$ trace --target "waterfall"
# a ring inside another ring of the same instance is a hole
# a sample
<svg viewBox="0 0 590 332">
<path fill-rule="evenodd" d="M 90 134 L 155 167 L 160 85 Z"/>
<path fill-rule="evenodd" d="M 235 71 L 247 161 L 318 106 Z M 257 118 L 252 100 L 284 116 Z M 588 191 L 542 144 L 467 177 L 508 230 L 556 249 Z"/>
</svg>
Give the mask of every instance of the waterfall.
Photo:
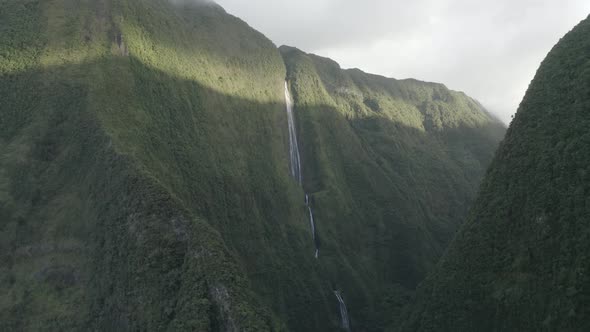
<svg viewBox="0 0 590 332">
<path fill-rule="evenodd" d="M 286 110 L 288 118 L 289 142 L 289 146 L 290 168 L 291 174 L 300 185 L 302 185 L 302 174 L 301 169 L 300 154 L 297 139 L 297 135 L 293 112 L 293 104 L 288 87 L 287 81 L 285 81 L 285 94 Z M 305 204 L 308 210 L 312 238 L 315 249 L 314 257 L 317 259 L 319 255 L 319 242 L 317 237 L 313 213 L 307 192 L 305 195 Z M 342 326 L 346 331 L 350 331 L 350 323 L 346 306 L 339 290 L 334 290 L 334 293 L 337 299 L 338 299 Z"/>
<path fill-rule="evenodd" d="M 313 241 L 315 242 L 315 226 L 314 222 L 313 213 L 311 209 L 312 208 L 308 206 L 309 215 L 310 223 L 311 230 L 312 236 Z"/>
<path fill-rule="evenodd" d="M 343 299 L 339 290 L 335 290 L 334 293 L 338 300 L 339 304 L 339 309 L 340 311 L 342 328 L 346 329 L 344 330 L 350 331 L 350 324 L 347 310 L 346 305 Z"/>
<path fill-rule="evenodd" d="M 285 94 L 286 108 L 288 119 L 289 141 L 290 163 L 291 173 L 294 178 L 301 184 L 302 180 L 300 159 L 300 155 L 298 146 L 296 129 L 295 124 L 293 113 L 293 105 L 288 86 L 287 82 L 285 80 Z"/>
<path fill-rule="evenodd" d="M 288 119 L 289 141 L 289 151 L 291 175 L 295 178 L 300 185 L 302 184 L 302 176 L 301 169 L 300 154 L 298 145 L 296 129 L 293 112 L 293 104 L 288 87 L 287 81 L 285 81 L 285 94 L 286 110 Z M 308 210 L 310 222 L 312 238 L 315 249 L 314 257 L 318 259 L 319 253 L 318 241 L 316 239 L 315 223 L 314 222 L 313 212 L 309 203 L 309 198 L 307 194 L 305 194 L 305 203 Z"/>
<path fill-rule="evenodd" d="M 316 238 L 316 233 L 314 219 L 313 212 L 309 203 L 309 198 L 307 194 L 305 196 L 305 203 L 308 209 L 310 223 L 312 238 L 315 247 L 315 251 L 314 256 L 317 259 L 319 255 L 319 247 L 318 242 Z"/>
</svg>

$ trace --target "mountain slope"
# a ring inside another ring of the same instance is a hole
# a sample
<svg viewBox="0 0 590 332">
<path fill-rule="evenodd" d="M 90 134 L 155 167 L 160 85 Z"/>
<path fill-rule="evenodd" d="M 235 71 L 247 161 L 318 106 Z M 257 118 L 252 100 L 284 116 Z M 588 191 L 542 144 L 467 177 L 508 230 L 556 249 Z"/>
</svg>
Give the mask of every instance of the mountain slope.
<svg viewBox="0 0 590 332">
<path fill-rule="evenodd" d="M 589 183 L 590 137 L 588 130 L 590 123 L 590 19 L 586 19 L 560 40 L 543 62 L 529 88 L 484 181 L 481 191 L 470 216 L 432 276 L 425 282 L 409 311 L 404 329 L 410 331 L 509 331 L 585 331 L 590 329 L 590 324 L 587 318 L 590 314 L 589 237 Z"/>
<path fill-rule="evenodd" d="M 400 305 L 383 296 L 411 291 L 440 254 L 466 208 L 503 129 L 469 98 L 440 86 L 423 90 L 425 83 L 407 81 L 403 94 L 419 94 L 418 102 L 408 104 L 407 114 L 425 114 L 425 126 L 407 129 L 366 117 L 369 122 L 346 120 L 345 108 L 317 108 L 318 122 L 307 122 L 303 84 L 307 78 L 285 68 L 294 65 L 265 37 L 215 4 L 160 0 L 7 0 L 0 2 L 0 246 L 0 330 L 42 330 L 331 331 L 340 327 L 339 302 L 333 291 L 339 289 L 350 307 L 352 329 L 381 330 L 384 313 Z M 319 259 L 314 258 L 304 191 L 290 175 L 288 130 L 283 85 L 287 75 L 293 88 L 304 163 L 304 189 L 312 193 L 311 204 L 317 211 L 321 250 Z M 347 72 L 368 95 L 384 87 L 395 87 L 394 81 L 355 72 Z M 400 109 L 368 100 L 364 110 L 391 112 Z M 407 234 L 417 237 L 423 249 L 414 252 L 415 244 L 398 242 Z M 322 136 L 324 125 L 337 136 Z M 387 102 L 403 101 L 405 97 L 397 95 Z M 426 155 L 418 160 L 412 159 L 414 153 Z M 385 277 L 393 272 L 395 282 Z M 431 199 L 438 207 L 429 209 Z M 395 173 L 405 163 L 403 173 Z"/>
<path fill-rule="evenodd" d="M 283 46 L 281 50 L 287 66 L 287 74 L 294 97 L 302 155 L 304 189 L 312 197 L 320 243 L 321 263 L 327 267 L 330 278 L 348 295 L 350 312 L 367 325 L 356 323 L 358 329 L 379 330 L 390 317 L 390 309 L 400 307 L 417 284 L 435 263 L 468 210 L 480 180 L 497 144 L 504 132 L 504 126 L 492 117 L 475 101 L 462 93 L 451 91 L 442 85 L 411 80 L 400 81 L 364 73 L 359 70 L 343 70 L 333 61 Z"/>
<path fill-rule="evenodd" d="M 1 99 L 0 192 L 1 202 L 2 292 L 0 308 L 2 330 L 92 330 L 161 330 L 167 328 L 185 330 L 268 330 L 280 323 L 251 291 L 250 268 L 270 280 L 286 276 L 290 260 L 281 258 L 281 273 L 275 273 L 277 256 L 297 256 L 297 234 L 306 239 L 305 228 L 297 226 L 306 214 L 296 209 L 299 196 L 289 182 L 282 127 L 284 122 L 281 89 L 285 68 L 273 43 L 215 5 L 174 7 L 166 1 L 55 1 L 2 1 Z M 246 241 L 266 243 L 276 235 L 291 236 L 288 249 L 271 251 L 260 257 L 263 246 L 241 251 L 239 257 L 235 250 L 252 248 Z M 296 268 L 309 269 L 310 263 Z"/>
</svg>

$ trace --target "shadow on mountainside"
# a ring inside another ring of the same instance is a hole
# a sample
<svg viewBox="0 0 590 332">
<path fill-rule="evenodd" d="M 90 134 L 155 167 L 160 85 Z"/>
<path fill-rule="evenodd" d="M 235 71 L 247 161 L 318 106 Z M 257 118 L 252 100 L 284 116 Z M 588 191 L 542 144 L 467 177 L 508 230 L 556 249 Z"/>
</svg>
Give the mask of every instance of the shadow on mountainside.
<svg viewBox="0 0 590 332">
<path fill-rule="evenodd" d="M 149 68 L 133 57 L 110 57 L 90 63 L 42 69 L 3 76 L 0 80 L 0 200 L 1 287 L 6 296 L 0 314 L 4 329 L 50 329 L 183 330 L 335 330 L 339 323 L 338 303 L 331 290 L 339 287 L 348 303 L 353 330 L 382 330 L 434 264 L 467 211 L 473 192 L 473 181 L 481 174 L 463 175 L 444 153 L 416 159 L 435 145 L 442 150 L 444 139 L 434 138 L 422 132 L 380 119 L 350 120 L 327 105 L 312 106 L 319 118 L 309 118 L 311 109 L 296 109 L 304 164 L 305 190 L 311 193 L 322 246 L 319 260 L 315 260 L 302 191 L 289 176 L 287 125 L 283 104 L 262 104 L 222 94 L 198 84 Z M 457 178 L 440 177 L 439 172 L 456 174 Z"/>
</svg>

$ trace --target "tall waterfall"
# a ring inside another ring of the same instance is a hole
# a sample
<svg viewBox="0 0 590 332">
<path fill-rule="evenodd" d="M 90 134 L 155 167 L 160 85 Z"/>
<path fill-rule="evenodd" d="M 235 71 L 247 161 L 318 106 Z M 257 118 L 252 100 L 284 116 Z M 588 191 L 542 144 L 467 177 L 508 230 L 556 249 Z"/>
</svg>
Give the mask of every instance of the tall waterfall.
<svg viewBox="0 0 590 332">
<path fill-rule="evenodd" d="M 316 238 L 316 233 L 314 219 L 313 212 L 309 203 L 309 198 L 307 194 L 305 194 L 305 203 L 308 209 L 309 215 L 312 238 L 315 248 L 315 253 L 314 255 L 316 259 L 318 258 L 319 254 L 319 247 L 318 242 Z"/>
<path fill-rule="evenodd" d="M 302 176 L 301 169 L 300 154 L 298 146 L 297 135 L 293 112 L 293 104 L 288 87 L 288 84 L 285 80 L 285 95 L 286 109 L 288 118 L 289 140 L 289 145 L 290 167 L 292 176 L 293 176 L 301 186 L 302 183 Z M 307 194 L 305 194 L 305 203 L 308 210 L 310 222 L 312 238 L 315 249 L 314 257 L 318 259 L 319 251 L 318 242 L 316 238 L 315 224 L 314 221 L 313 212 L 309 203 L 309 198 Z"/>
<path fill-rule="evenodd" d="M 343 328 L 348 331 L 350 331 L 350 323 L 347 310 L 346 305 L 339 290 L 335 290 L 334 293 L 337 298 L 339 303 L 339 307 L 340 311 L 342 328 Z"/>
<path fill-rule="evenodd" d="M 295 124 L 293 113 L 293 105 L 288 86 L 287 82 L 285 80 L 285 93 L 286 109 L 288 118 L 289 140 L 290 163 L 291 173 L 294 178 L 301 184 L 302 180 L 301 170 L 300 155 L 298 146 L 296 129 Z"/>
<path fill-rule="evenodd" d="M 300 185 L 302 185 L 302 174 L 301 169 L 300 154 L 298 145 L 296 128 L 293 113 L 293 104 L 288 87 L 287 81 L 285 81 L 285 93 L 286 109 L 288 118 L 289 140 L 289 146 L 290 166 L 291 174 Z M 317 237 L 313 213 L 307 192 L 305 195 L 305 204 L 308 210 L 312 237 L 315 249 L 314 257 L 317 259 L 319 255 L 319 242 Z M 350 323 L 346 306 L 339 290 L 335 290 L 334 292 L 339 303 L 342 327 L 346 330 L 350 332 Z"/>
</svg>

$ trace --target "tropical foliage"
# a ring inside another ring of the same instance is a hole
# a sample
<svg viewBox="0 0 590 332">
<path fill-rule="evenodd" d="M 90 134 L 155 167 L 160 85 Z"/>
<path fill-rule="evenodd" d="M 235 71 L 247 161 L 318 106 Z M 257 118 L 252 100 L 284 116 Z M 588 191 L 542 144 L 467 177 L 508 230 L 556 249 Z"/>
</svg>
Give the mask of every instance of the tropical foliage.
<svg viewBox="0 0 590 332">
<path fill-rule="evenodd" d="M 334 289 L 340 289 L 349 307 L 353 328 L 380 331 L 437 259 L 465 213 L 504 128 L 470 98 L 439 85 L 413 81 L 397 81 L 341 69 L 331 61 L 297 52 L 280 52 L 271 41 L 216 5 L 173 4 L 166 0 L 0 0 L 0 312 L 0 330 L 164 330 L 325 331 L 338 329 L 340 318 Z M 304 189 L 311 193 L 321 244 L 320 259 L 315 260 L 302 188 L 289 176 L 287 122 L 282 91 L 286 75 L 293 90 L 304 163 Z"/>
<path fill-rule="evenodd" d="M 589 249 L 590 183 L 588 176 L 590 155 L 590 112 L 590 19 L 586 19 L 559 41 L 543 62 L 529 88 L 483 183 L 480 193 L 468 220 L 455 239 L 436 270 L 421 287 L 416 299 L 408 310 L 402 331 L 582 331 L 590 329 L 589 273 L 590 263 Z"/>
</svg>

